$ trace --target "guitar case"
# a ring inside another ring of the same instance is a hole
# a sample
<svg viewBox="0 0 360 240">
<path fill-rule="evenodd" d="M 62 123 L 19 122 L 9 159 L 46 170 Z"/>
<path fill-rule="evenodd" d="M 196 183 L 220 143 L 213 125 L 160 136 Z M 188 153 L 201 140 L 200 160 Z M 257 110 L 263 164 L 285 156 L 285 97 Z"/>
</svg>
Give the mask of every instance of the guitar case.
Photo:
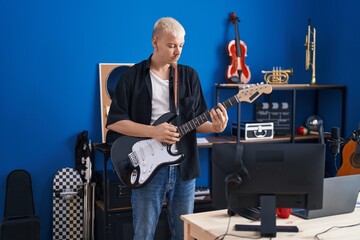
<svg viewBox="0 0 360 240">
<path fill-rule="evenodd" d="M 6 189 L 4 219 L 0 226 L 0 240 L 40 240 L 40 222 L 38 216 L 35 214 L 33 197 L 31 177 L 27 171 L 23 170 L 14 170 L 7 176 Z"/>
</svg>

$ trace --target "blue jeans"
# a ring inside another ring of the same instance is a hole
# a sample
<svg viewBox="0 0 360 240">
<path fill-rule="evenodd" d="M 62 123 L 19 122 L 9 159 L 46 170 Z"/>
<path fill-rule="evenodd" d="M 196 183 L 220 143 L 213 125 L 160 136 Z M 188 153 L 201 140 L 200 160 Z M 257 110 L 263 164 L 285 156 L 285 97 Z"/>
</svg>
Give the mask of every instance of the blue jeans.
<svg viewBox="0 0 360 240">
<path fill-rule="evenodd" d="M 184 181 L 181 179 L 179 166 L 162 166 L 157 173 L 147 184 L 139 188 L 132 190 L 132 196 L 131 198 L 133 214 L 134 240 L 150 240 L 154 238 L 156 228 L 163 205 L 165 199 L 166 199 L 167 213 L 168 221 L 172 240 L 184 240 L 184 233 L 183 222 L 180 218 L 180 215 L 192 213 L 194 208 L 195 179 Z"/>
</svg>

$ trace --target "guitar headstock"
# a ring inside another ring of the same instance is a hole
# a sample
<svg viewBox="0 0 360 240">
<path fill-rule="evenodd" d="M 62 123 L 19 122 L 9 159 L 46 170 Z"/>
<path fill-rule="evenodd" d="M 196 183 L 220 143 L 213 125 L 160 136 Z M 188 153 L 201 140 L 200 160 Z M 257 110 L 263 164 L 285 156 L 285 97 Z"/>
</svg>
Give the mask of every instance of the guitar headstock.
<svg viewBox="0 0 360 240">
<path fill-rule="evenodd" d="M 358 129 L 353 131 L 352 134 L 353 135 L 349 138 L 360 144 L 360 125 Z"/>
<path fill-rule="evenodd" d="M 251 103 L 256 100 L 259 96 L 263 94 L 263 93 L 268 94 L 272 92 L 272 86 L 269 84 L 264 84 L 263 82 L 259 84 L 254 84 L 245 86 L 241 91 L 240 89 L 236 96 L 239 100 L 240 101 L 244 101 L 250 103 Z"/>
</svg>

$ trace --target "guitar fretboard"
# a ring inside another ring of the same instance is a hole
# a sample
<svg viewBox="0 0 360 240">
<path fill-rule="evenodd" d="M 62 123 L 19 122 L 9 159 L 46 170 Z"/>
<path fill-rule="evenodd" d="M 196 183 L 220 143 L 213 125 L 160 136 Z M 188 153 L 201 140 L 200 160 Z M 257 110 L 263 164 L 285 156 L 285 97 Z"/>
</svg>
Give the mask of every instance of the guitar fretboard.
<svg viewBox="0 0 360 240">
<path fill-rule="evenodd" d="M 256 99 L 263 93 L 269 93 L 272 91 L 272 87 L 270 85 L 261 83 L 259 86 L 259 84 L 251 86 L 246 87 L 238 92 L 239 93 L 221 103 L 226 109 L 227 109 L 233 106 L 241 101 L 245 101 L 250 103 L 254 101 Z M 193 130 L 207 121 L 211 119 L 210 115 L 210 111 L 208 111 L 202 114 L 182 125 L 178 127 L 178 129 L 180 136 L 181 137 Z M 217 106 L 213 108 L 215 109 L 219 108 Z"/>
<path fill-rule="evenodd" d="M 193 119 L 182 125 L 178 127 L 179 132 L 181 137 L 193 130 L 207 121 L 211 119 L 210 115 L 210 111 L 208 111 L 204 113 Z M 227 109 L 233 106 L 239 102 L 240 102 L 236 95 L 221 103 Z"/>
</svg>

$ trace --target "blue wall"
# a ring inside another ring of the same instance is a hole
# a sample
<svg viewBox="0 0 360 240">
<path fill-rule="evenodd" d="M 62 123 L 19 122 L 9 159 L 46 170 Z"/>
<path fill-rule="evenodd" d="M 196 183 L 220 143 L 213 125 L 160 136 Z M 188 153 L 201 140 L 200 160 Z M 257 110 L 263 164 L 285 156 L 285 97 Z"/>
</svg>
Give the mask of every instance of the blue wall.
<svg viewBox="0 0 360 240">
<path fill-rule="evenodd" d="M 310 16 L 318 31 L 317 76 L 319 84 L 343 84 L 348 86 L 346 126 L 345 132 L 348 136 L 358 125 L 360 121 L 358 67 L 360 51 L 359 15 L 356 11 L 360 6 L 359 1 L 340 1 L 330 0 L 325 2 L 318 0 L 291 1 L 279 0 L 266 1 L 260 0 L 225 0 L 191 1 L 187 0 L 172 2 L 160 0 L 154 1 L 86 1 L 82 0 L 74 1 L 16 0 L 10 1 L 0 0 L 0 74 L 2 86 L 0 90 L 0 107 L 1 111 L 0 126 L 0 216 L 3 216 L 6 177 L 9 172 L 19 168 L 28 170 L 32 176 L 35 206 L 41 220 L 41 239 L 51 239 L 51 191 L 53 174 L 62 167 L 74 166 L 74 148 L 77 134 L 86 128 L 93 142 L 101 142 L 98 62 L 136 62 L 148 57 L 152 50 L 151 33 L 154 21 L 163 16 L 172 16 L 182 22 L 187 31 L 185 48 L 180 62 L 193 66 L 198 70 L 209 107 L 214 105 L 214 84 L 225 82 L 224 76 L 229 60 L 225 50 L 228 42 L 234 38 L 234 27 L 228 22 L 229 12 L 235 12 L 240 19 L 239 27 L 241 36 L 248 46 L 246 64 L 250 66 L 253 75 L 251 83 L 263 81 L 261 70 L 270 70 L 274 66 L 294 69 L 294 74 L 290 79 L 290 83 L 310 83 L 311 72 L 304 71 L 304 42 L 307 29 L 307 20 Z M 206 150 L 201 150 L 202 161 L 205 166 L 198 183 L 206 184 L 208 176 L 206 172 L 208 160 Z M 96 157 L 96 169 L 102 169 L 101 157 Z M 325 125 L 328 132 L 332 126 L 339 126 L 337 121 Z M 333 106 L 324 104 L 330 113 Z M 328 95 L 329 103 L 334 96 Z"/>
</svg>

